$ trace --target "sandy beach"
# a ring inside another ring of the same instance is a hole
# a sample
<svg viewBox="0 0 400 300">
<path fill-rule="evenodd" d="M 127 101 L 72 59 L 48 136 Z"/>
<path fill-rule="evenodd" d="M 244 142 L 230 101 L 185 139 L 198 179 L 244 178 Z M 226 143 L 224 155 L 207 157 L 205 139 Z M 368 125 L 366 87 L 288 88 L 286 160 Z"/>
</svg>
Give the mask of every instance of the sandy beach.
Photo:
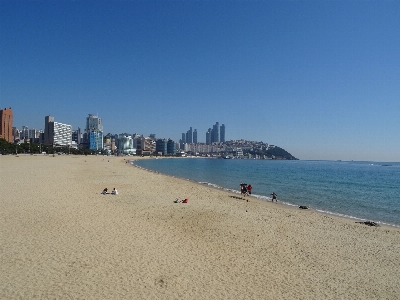
<svg viewBox="0 0 400 300">
<path fill-rule="evenodd" d="M 400 229 L 388 227 L 373 227 L 307 210 L 295 209 L 261 201 L 254 198 L 238 199 L 238 195 L 131 166 L 123 157 L 85 156 L 0 156 L 0 299 L 325 299 L 400 299 Z M 118 189 L 119 195 L 100 195 L 104 187 Z M 173 202 L 177 197 L 190 199 L 187 204 Z"/>
</svg>

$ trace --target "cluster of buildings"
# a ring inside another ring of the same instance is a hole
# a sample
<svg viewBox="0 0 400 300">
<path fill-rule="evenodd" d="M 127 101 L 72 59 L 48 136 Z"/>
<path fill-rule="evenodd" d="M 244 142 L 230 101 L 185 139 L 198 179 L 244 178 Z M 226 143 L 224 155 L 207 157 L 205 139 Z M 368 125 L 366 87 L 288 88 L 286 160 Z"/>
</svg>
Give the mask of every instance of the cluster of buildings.
<svg viewBox="0 0 400 300">
<path fill-rule="evenodd" d="M 89 149 L 109 154 L 136 155 L 149 155 L 153 154 L 164 155 L 179 155 L 212 156 L 230 158 L 254 158 L 267 159 L 266 155 L 251 155 L 250 152 L 255 152 L 259 153 L 275 147 L 266 143 L 243 140 L 225 140 L 225 124 L 220 125 L 217 121 L 206 133 L 206 143 L 199 143 L 197 137 L 197 130 L 191 127 L 186 133 L 182 133 L 182 139 L 177 143 L 171 139 L 164 139 L 156 138 L 155 134 L 144 136 L 136 133 L 132 134 L 125 133 L 119 134 L 113 134 L 109 133 L 104 135 L 102 119 L 95 115 L 89 114 L 86 118 L 85 129 L 81 129 L 73 130 L 72 125 L 56 122 L 54 116 L 45 116 L 44 130 L 29 129 L 26 125 L 20 130 L 12 126 L 13 118 L 13 113 L 11 108 L 0 109 L 0 137 L 11 143 L 22 143 L 27 142 L 41 144 L 54 147 L 66 147 L 80 149 Z"/>
<path fill-rule="evenodd" d="M 208 129 L 206 133 L 206 145 L 211 145 L 214 143 L 224 143 L 225 141 L 225 124 L 222 124 L 220 127 L 218 122 L 216 122 L 216 124 L 212 126 L 214 127 Z M 182 149 L 184 149 L 184 144 L 198 144 L 197 135 L 197 129 L 192 130 L 192 126 L 186 133 L 182 133 L 182 137 L 179 142 Z"/>
<path fill-rule="evenodd" d="M 102 119 L 96 115 L 90 114 L 86 117 L 86 124 L 84 129 L 79 128 L 76 130 L 72 130 L 72 125 L 56 122 L 54 116 L 45 116 L 44 130 L 29 129 L 24 125 L 21 131 L 13 127 L 14 142 L 32 142 L 54 147 L 66 147 L 80 149 L 89 149 L 94 151 L 105 152 L 109 154 L 143 154 L 146 150 L 149 154 L 157 151 L 157 142 L 153 134 L 151 138 L 136 134 L 110 134 L 104 135 Z M 177 152 L 167 152 L 172 146 L 167 146 L 168 140 L 160 152 L 164 155 L 169 154 L 174 154 Z M 169 149 L 164 151 L 164 148 Z"/>
<path fill-rule="evenodd" d="M 80 149 L 87 149 L 105 152 L 109 154 L 142 155 L 149 155 L 155 153 L 163 155 L 172 155 L 188 153 L 196 155 L 222 152 L 226 151 L 225 140 L 225 124 L 220 126 L 218 122 L 206 131 L 206 143 L 198 143 L 197 134 L 197 130 L 191 127 L 186 133 L 182 133 L 182 139 L 177 143 L 171 139 L 157 139 L 155 134 L 150 134 L 150 136 L 145 136 L 138 134 L 113 134 L 109 133 L 104 135 L 102 119 L 95 115 L 89 114 L 86 118 L 85 129 L 81 129 L 73 130 L 72 125 L 57 122 L 53 116 L 45 116 L 44 130 L 36 130 L 23 125 L 22 129 L 18 129 L 12 126 L 13 113 L 11 108 L 0 110 L 1 125 L 0 123 L 0 137 L 5 139 L 9 142 L 14 143 L 28 142 L 41 144 L 54 147 L 66 147 Z"/>
</svg>

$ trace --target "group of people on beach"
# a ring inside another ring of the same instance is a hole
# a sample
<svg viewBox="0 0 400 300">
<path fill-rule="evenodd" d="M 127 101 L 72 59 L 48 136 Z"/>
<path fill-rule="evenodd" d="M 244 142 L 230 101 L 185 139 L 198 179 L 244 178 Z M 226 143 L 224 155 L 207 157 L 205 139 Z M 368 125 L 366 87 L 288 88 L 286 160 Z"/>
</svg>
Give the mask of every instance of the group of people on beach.
<svg viewBox="0 0 400 300">
<path fill-rule="evenodd" d="M 252 191 L 252 184 L 240 183 L 240 189 L 241 195 L 246 196 L 247 196 L 251 195 Z M 269 195 L 273 196 L 271 197 L 272 202 L 277 202 L 277 194 L 274 192 L 273 192 Z"/>
<path fill-rule="evenodd" d="M 175 199 L 174 202 L 175 203 L 188 203 L 188 199 L 186 198 L 181 200 L 179 197 Z"/>
<path fill-rule="evenodd" d="M 247 194 L 247 196 L 251 195 L 252 188 L 251 184 L 241 183 L 240 186 L 241 190 L 241 194 L 244 196 L 246 196 Z"/>
<path fill-rule="evenodd" d="M 102 192 L 103 195 L 108 194 L 108 188 L 104 188 Z M 114 188 L 111 193 L 113 195 L 117 195 L 118 193 L 119 192 L 115 189 L 117 188 Z"/>
</svg>

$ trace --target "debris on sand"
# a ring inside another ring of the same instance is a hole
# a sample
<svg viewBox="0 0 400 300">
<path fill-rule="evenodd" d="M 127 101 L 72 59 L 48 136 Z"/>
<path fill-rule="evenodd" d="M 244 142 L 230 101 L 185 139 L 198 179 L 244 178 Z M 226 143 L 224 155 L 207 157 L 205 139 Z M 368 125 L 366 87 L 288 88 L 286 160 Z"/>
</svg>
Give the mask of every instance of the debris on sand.
<svg viewBox="0 0 400 300">
<path fill-rule="evenodd" d="M 372 221 L 363 221 L 361 222 L 357 222 L 355 223 L 365 224 L 365 225 L 378 227 L 380 225 Z"/>
</svg>

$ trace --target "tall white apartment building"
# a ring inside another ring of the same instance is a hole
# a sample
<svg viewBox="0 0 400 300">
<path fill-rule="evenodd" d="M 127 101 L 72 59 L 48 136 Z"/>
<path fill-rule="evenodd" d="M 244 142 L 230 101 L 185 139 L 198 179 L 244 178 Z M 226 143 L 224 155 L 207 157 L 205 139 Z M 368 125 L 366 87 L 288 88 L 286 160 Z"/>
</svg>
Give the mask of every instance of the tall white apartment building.
<svg viewBox="0 0 400 300">
<path fill-rule="evenodd" d="M 72 145 L 72 125 L 69 125 L 57 122 L 54 122 L 54 144 L 56 145 L 65 146 Z"/>
<path fill-rule="evenodd" d="M 54 121 L 54 117 L 50 116 L 45 116 L 44 144 L 48 145 L 59 146 L 67 146 L 72 145 L 72 125 L 65 124 Z"/>
</svg>

